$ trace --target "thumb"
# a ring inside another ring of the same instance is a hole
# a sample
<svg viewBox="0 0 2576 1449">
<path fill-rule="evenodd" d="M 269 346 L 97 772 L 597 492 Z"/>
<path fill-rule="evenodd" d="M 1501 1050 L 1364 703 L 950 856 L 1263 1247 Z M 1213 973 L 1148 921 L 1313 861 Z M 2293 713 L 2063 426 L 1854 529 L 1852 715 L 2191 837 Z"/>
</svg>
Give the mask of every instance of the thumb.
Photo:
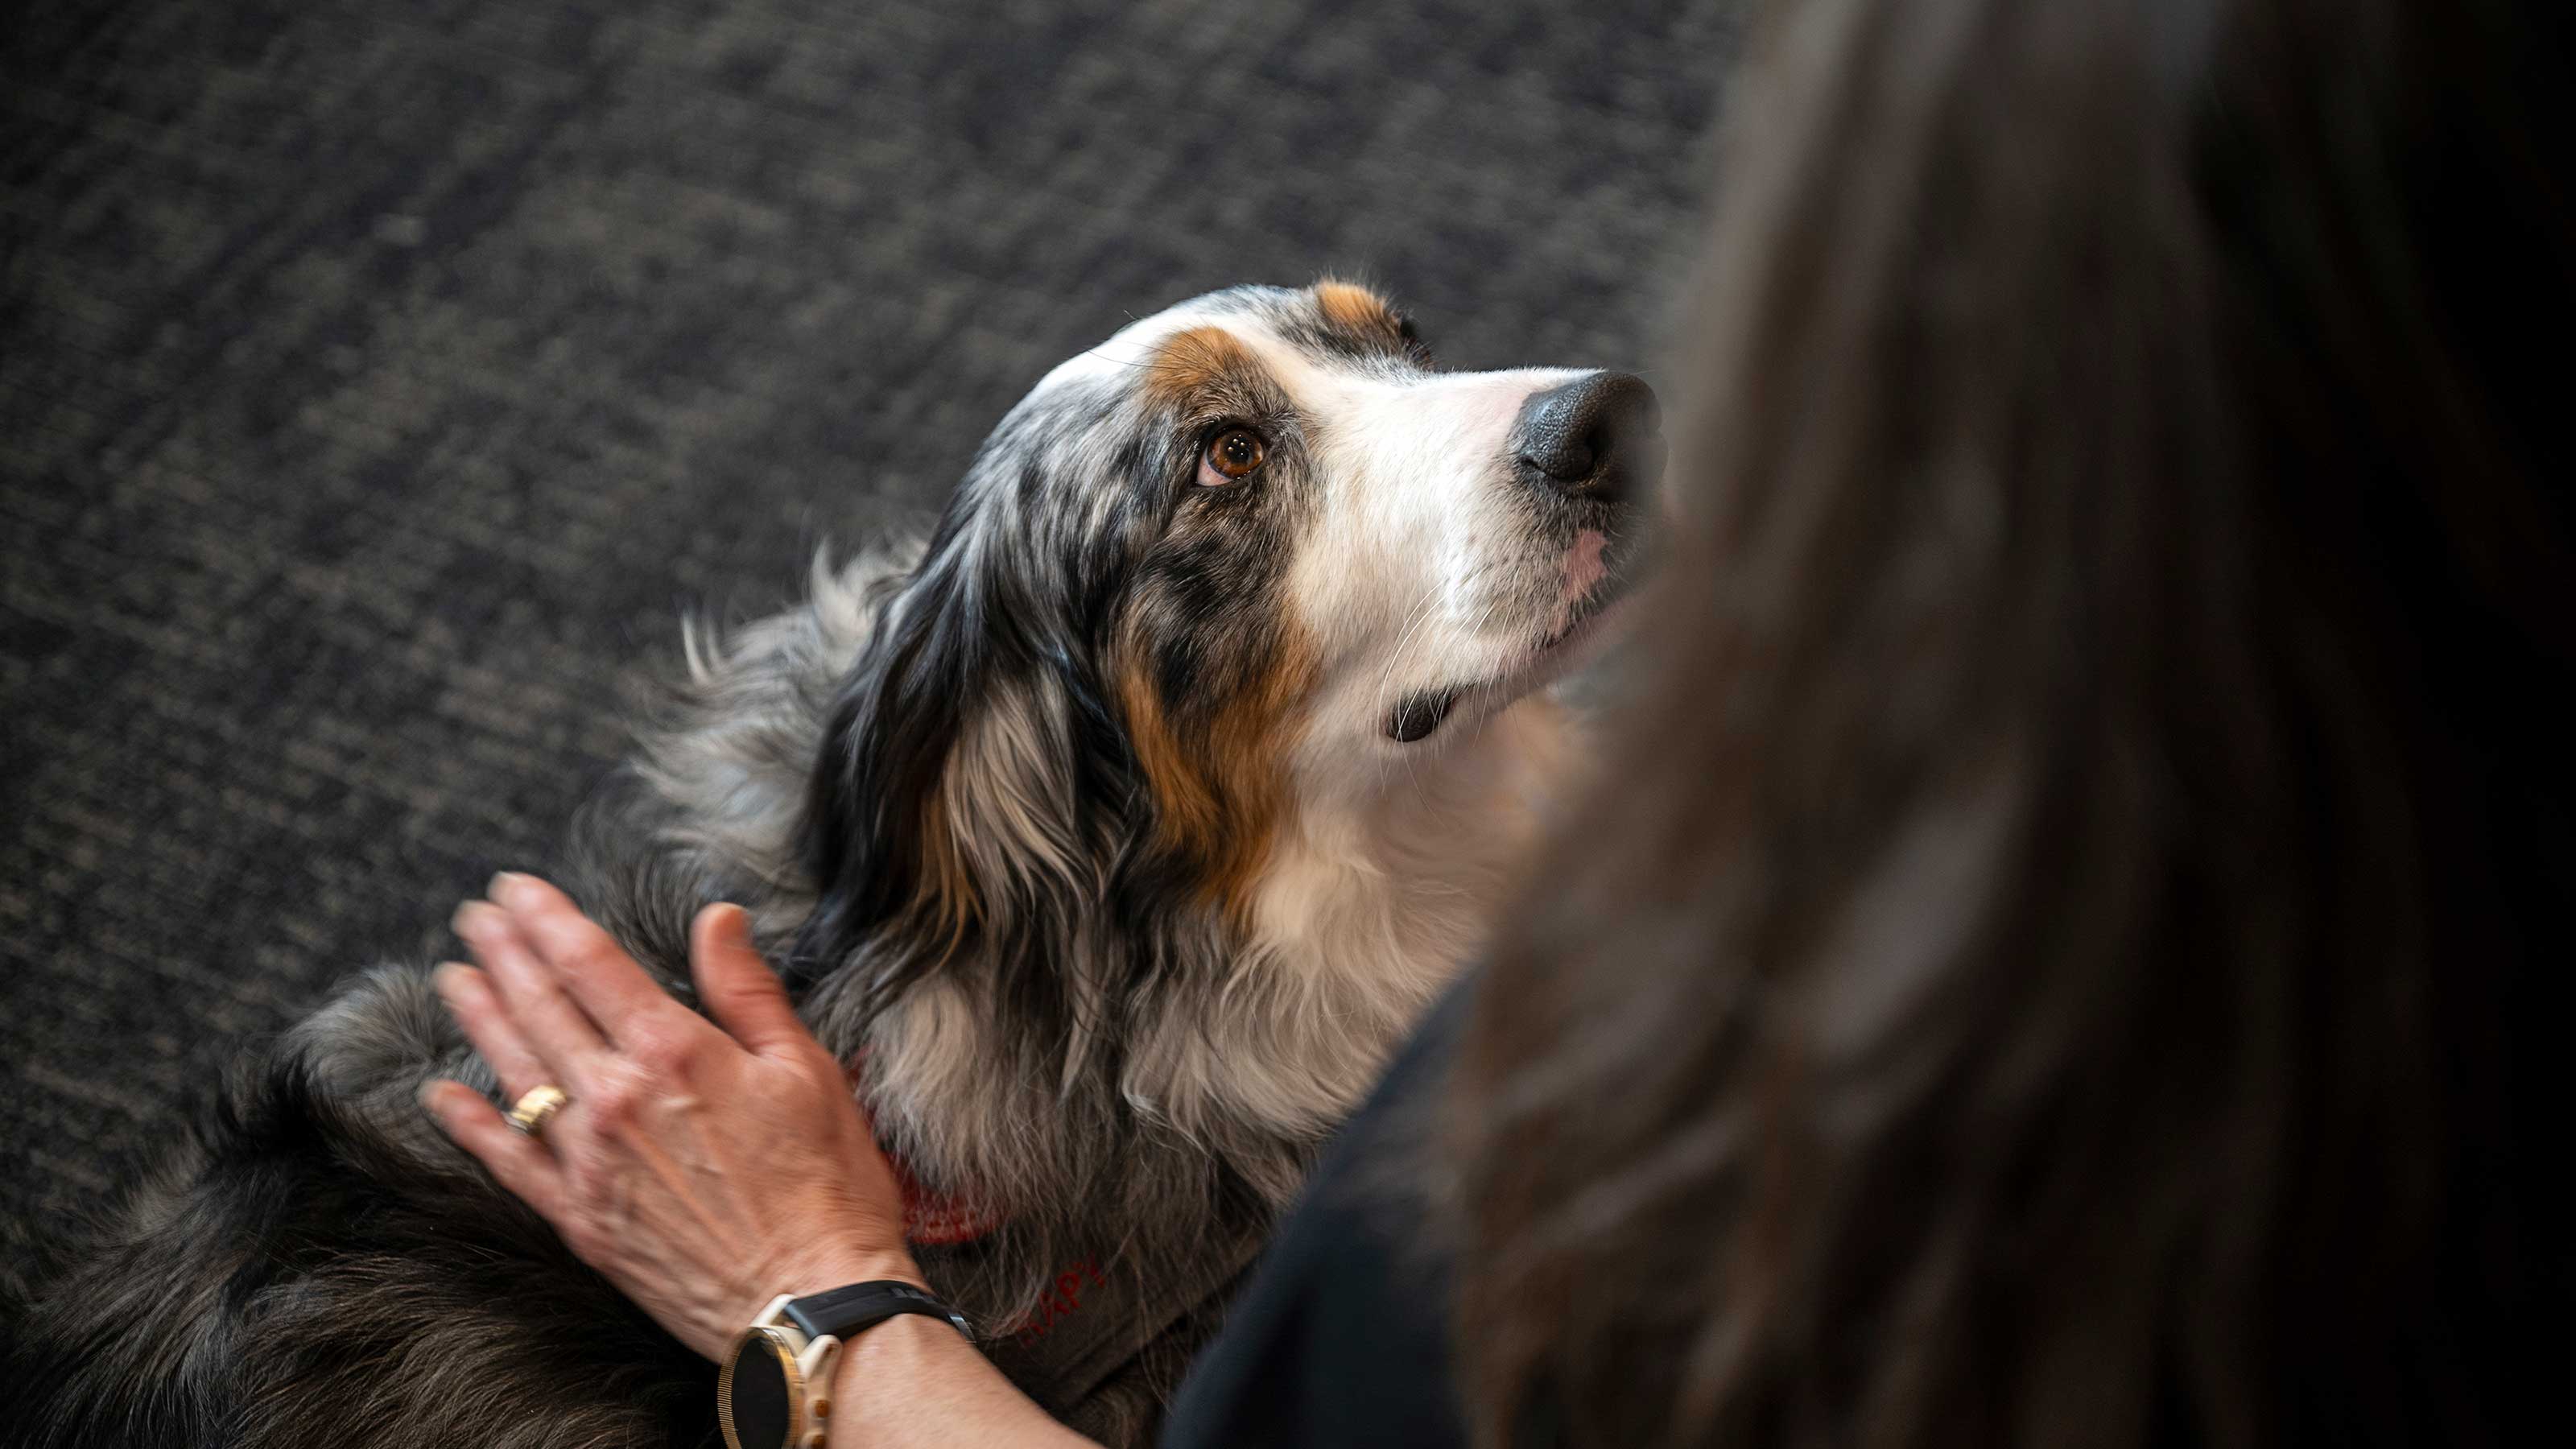
<svg viewBox="0 0 2576 1449">
<path fill-rule="evenodd" d="M 719 1025 L 752 1053 L 761 1054 L 813 1040 L 794 1011 L 782 983 L 752 943 L 748 914 L 738 906 L 719 903 L 700 910 L 691 930 L 691 965 L 700 998 Z"/>
</svg>

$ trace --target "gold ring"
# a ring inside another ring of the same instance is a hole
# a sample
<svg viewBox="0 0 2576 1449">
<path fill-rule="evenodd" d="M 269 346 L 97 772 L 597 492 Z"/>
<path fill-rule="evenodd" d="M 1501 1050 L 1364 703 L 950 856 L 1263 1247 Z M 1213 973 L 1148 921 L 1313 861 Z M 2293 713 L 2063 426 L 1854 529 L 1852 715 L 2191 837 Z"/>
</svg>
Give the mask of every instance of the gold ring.
<svg viewBox="0 0 2576 1449">
<path fill-rule="evenodd" d="M 561 1089 L 552 1085 L 538 1085 L 519 1097 L 506 1114 L 511 1127 L 525 1135 L 538 1138 L 549 1119 L 566 1105 L 570 1099 Z"/>
</svg>

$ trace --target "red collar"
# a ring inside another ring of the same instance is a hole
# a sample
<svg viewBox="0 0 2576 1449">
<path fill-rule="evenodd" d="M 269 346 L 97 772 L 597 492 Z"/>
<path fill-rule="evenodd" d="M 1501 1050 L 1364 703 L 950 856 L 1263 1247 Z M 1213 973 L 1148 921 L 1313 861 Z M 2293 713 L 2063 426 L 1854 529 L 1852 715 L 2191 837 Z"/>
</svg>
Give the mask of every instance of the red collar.
<svg viewBox="0 0 2576 1449">
<path fill-rule="evenodd" d="M 904 1242 L 919 1248 L 956 1248 L 957 1243 L 971 1243 L 1002 1225 L 1002 1215 L 976 1207 L 967 1200 L 928 1190 L 885 1142 L 878 1142 L 877 1149 L 886 1152 L 886 1163 L 894 1166 L 894 1185 L 904 1190 Z M 869 1081 L 856 1059 L 841 1070 L 862 1101 L 866 1101 Z"/>
<path fill-rule="evenodd" d="M 900 1158 L 887 1154 L 903 1196 L 905 1238 L 912 1246 L 954 1246 L 978 1240 L 1001 1227 L 1001 1216 L 960 1199 L 935 1192 L 920 1183 Z"/>
<path fill-rule="evenodd" d="M 901 1157 L 880 1143 L 896 1178 L 904 1206 L 904 1225 L 907 1242 L 914 1247 L 948 1247 L 973 1242 L 1000 1228 L 1001 1216 L 960 1199 L 930 1190 L 915 1177 Z M 854 1060 L 845 1066 L 845 1077 L 864 1102 L 865 1093 L 862 1061 Z"/>
</svg>

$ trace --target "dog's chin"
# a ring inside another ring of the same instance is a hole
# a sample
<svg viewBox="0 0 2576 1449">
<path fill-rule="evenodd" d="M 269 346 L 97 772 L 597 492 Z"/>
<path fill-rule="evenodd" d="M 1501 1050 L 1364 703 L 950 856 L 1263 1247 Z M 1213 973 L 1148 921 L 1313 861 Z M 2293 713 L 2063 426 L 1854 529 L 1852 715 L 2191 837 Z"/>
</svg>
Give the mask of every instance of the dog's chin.
<svg viewBox="0 0 2576 1449">
<path fill-rule="evenodd" d="M 1385 737 L 1399 745 L 1417 744 L 1447 730 L 1488 719 L 1559 679 L 1592 655 L 1594 644 L 1612 634 L 1625 614 L 1623 593 L 1605 591 L 1579 608 L 1571 619 L 1497 671 L 1462 682 L 1416 691 L 1401 698 L 1390 710 L 1384 724 Z"/>
</svg>

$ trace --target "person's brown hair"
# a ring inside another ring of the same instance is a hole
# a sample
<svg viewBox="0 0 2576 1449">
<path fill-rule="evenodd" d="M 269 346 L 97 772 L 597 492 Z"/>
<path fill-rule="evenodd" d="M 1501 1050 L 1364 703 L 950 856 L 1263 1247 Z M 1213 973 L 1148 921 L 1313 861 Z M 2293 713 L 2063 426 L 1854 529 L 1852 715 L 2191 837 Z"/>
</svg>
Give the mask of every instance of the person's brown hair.
<svg viewBox="0 0 2576 1449">
<path fill-rule="evenodd" d="M 2576 802 L 2576 536 L 2562 479 L 2576 221 L 2565 6 L 2476 0 L 1805 0 L 1778 13 L 1736 94 L 1696 350 L 1705 401 L 1675 451 L 1686 517 L 1643 627 L 1657 682 L 1611 742 L 1611 776 L 1560 833 L 1531 902 L 1503 926 L 1457 1064 L 1463 1389 L 1483 1442 L 1921 1444 L 2492 1440 L 2556 1394 L 2575 1220 L 2557 1189 Z"/>
</svg>

